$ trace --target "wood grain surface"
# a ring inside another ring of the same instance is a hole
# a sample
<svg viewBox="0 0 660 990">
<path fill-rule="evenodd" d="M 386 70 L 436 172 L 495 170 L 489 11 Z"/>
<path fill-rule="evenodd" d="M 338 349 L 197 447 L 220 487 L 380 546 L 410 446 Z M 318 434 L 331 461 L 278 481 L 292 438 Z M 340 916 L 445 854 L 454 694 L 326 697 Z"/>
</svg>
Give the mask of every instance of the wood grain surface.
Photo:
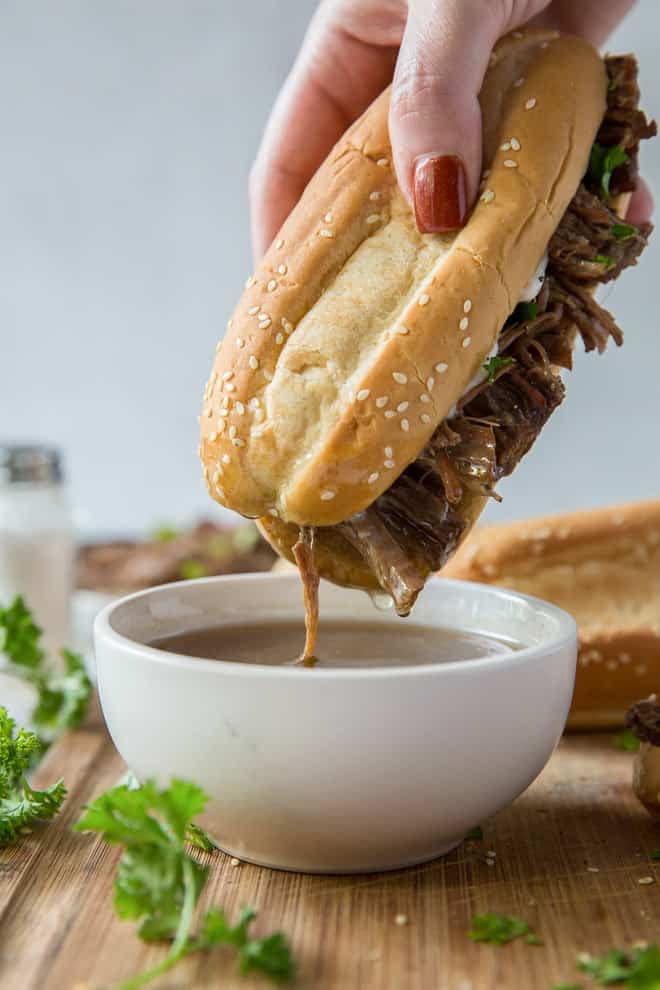
<svg viewBox="0 0 660 990">
<path fill-rule="evenodd" d="M 284 930 L 290 938 L 299 967 L 296 988 L 328 990 L 549 990 L 555 983 L 579 981 L 574 959 L 582 951 L 596 953 L 660 936 L 660 866 L 648 857 L 660 844 L 660 827 L 639 807 L 630 790 L 631 755 L 613 748 L 611 735 L 566 737 L 543 774 L 516 803 L 484 824 L 485 841 L 465 844 L 442 860 L 395 873 L 352 877 L 300 876 L 241 864 L 234 867 L 223 853 L 210 855 L 211 872 L 201 905 L 222 904 L 232 917 L 241 905 L 250 904 L 259 909 L 258 931 Z M 111 908 L 113 876 L 120 853 L 93 836 L 73 835 L 70 829 L 84 803 L 118 781 L 125 769 L 100 722 L 71 734 L 52 748 L 37 776 L 44 784 L 62 775 L 70 790 L 62 815 L 0 853 L 0 986 L 12 990 L 63 990 L 108 987 L 162 958 L 163 948 L 141 944 L 131 923 L 117 921 Z M 170 990 L 220 987 L 235 990 L 271 986 L 261 980 L 238 977 L 230 954 L 218 951 L 186 960 L 153 986 Z M 466 935 L 473 915 L 484 910 L 517 915 L 527 920 L 546 943 L 539 948 L 515 942 L 503 947 L 471 943 Z M 489 849 L 496 852 L 495 865 L 486 862 Z M 654 883 L 639 884 L 643 877 L 654 877 Z M 399 914 L 406 915 L 406 924 L 395 923 Z"/>
</svg>

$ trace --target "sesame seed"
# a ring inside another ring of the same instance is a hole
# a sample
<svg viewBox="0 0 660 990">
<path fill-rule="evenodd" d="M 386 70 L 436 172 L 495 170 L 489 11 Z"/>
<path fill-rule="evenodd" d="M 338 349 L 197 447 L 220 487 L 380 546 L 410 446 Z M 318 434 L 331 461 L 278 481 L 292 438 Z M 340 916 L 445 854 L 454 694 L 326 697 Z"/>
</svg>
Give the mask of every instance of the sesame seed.
<svg viewBox="0 0 660 990">
<path fill-rule="evenodd" d="M 448 368 L 448 364 L 442 362 L 435 365 L 435 371 L 440 374 L 442 374 L 446 372 Z"/>
<path fill-rule="evenodd" d="M 510 140 L 511 149 L 515 151 L 519 151 L 521 147 L 519 140 L 514 137 L 513 136 Z"/>
<path fill-rule="evenodd" d="M 224 388 L 227 392 L 231 392 L 235 390 L 235 386 L 234 384 L 230 382 L 226 382 L 224 386 Z"/>
<path fill-rule="evenodd" d="M 218 437 L 218 433 L 214 431 L 210 433 L 209 437 L 209 441 L 212 443 L 216 441 Z"/>
<path fill-rule="evenodd" d="M 230 438 L 234 438 L 236 436 L 237 432 L 237 428 L 235 425 L 231 425 L 229 429 L 229 436 Z"/>
<path fill-rule="evenodd" d="M 376 404 L 375 402 L 377 408 L 383 408 L 389 402 L 389 397 L 385 396 L 381 396 L 376 399 Z"/>
<path fill-rule="evenodd" d="M 327 212 L 324 217 L 324 222 L 330 225 L 333 221 L 333 216 L 331 212 Z"/>
<path fill-rule="evenodd" d="M 245 284 L 245 288 L 249 288 L 255 285 L 257 281 L 255 277 L 252 275 L 246 280 Z"/>
<path fill-rule="evenodd" d="M 537 102 L 536 98 L 531 97 L 533 98 L 528 99 L 525 104 L 525 108 L 526 110 L 530 110 L 534 108 L 535 107 Z"/>
<path fill-rule="evenodd" d="M 398 926 L 404 926 L 408 924 L 408 917 L 404 914 L 400 913 L 395 916 L 395 924 Z"/>
<path fill-rule="evenodd" d="M 217 484 L 220 478 L 223 473 L 222 469 L 219 467 L 217 467 L 212 476 L 212 483 Z"/>
<path fill-rule="evenodd" d="M 464 349 L 470 346 L 472 338 L 468 336 L 464 338 L 462 342 L 462 346 Z"/>
<path fill-rule="evenodd" d="M 393 450 L 391 446 L 386 446 L 384 449 L 384 453 L 387 458 L 391 458 L 393 455 Z"/>
<path fill-rule="evenodd" d="M 248 362 L 249 366 L 252 370 L 256 370 L 259 365 L 258 359 L 254 355 L 250 355 Z"/>
<path fill-rule="evenodd" d="M 210 407 L 206 410 L 206 416 L 209 418 L 211 418 L 213 414 L 213 412 L 212 407 L 208 406 Z"/>
<path fill-rule="evenodd" d="M 333 238 L 334 236 L 333 232 L 330 230 L 326 228 L 322 228 L 320 231 L 320 236 L 326 238 Z"/>
<path fill-rule="evenodd" d="M 281 320 L 282 327 L 287 335 L 293 331 L 293 326 L 284 316 Z"/>
<path fill-rule="evenodd" d="M 422 423 L 427 424 L 431 422 L 431 418 L 428 414 L 424 413 L 420 414 L 420 419 Z"/>
<path fill-rule="evenodd" d="M 419 397 L 420 401 L 423 403 L 428 403 L 431 401 L 430 396 L 426 393 L 421 393 Z"/>
<path fill-rule="evenodd" d="M 390 419 L 396 417 L 397 413 L 393 410 L 386 410 L 384 414 L 384 415 L 386 419 Z"/>
<path fill-rule="evenodd" d="M 469 324 L 469 320 L 467 316 L 464 316 L 459 322 L 459 330 L 464 331 L 468 328 Z"/>
<path fill-rule="evenodd" d="M 653 876 L 644 876 L 637 879 L 638 884 L 643 885 L 648 885 L 652 884 L 656 881 Z"/>
<path fill-rule="evenodd" d="M 283 343 L 284 339 L 284 335 L 280 332 L 278 332 L 275 337 L 275 340 L 276 344 L 280 345 Z"/>
<path fill-rule="evenodd" d="M 265 414 L 263 409 L 259 408 L 257 408 L 254 413 L 254 417 L 257 422 L 261 422 L 264 418 Z"/>
<path fill-rule="evenodd" d="M 229 405 L 229 401 L 230 402 L 229 396 L 225 395 L 222 398 L 222 406 L 225 410 Z"/>
<path fill-rule="evenodd" d="M 227 322 L 227 328 L 230 328 L 233 324 L 233 320 L 231 317 Z"/>
<path fill-rule="evenodd" d="M 284 245 L 284 240 L 280 238 L 276 242 L 275 246 L 277 249 L 281 249 Z"/>
<path fill-rule="evenodd" d="M 598 867 L 593 866 L 590 866 L 586 867 L 587 872 L 594 873 L 599 873 L 600 871 Z"/>
<path fill-rule="evenodd" d="M 380 214 L 370 214 L 367 218 L 367 223 L 372 224 L 379 223 L 382 219 Z"/>
<path fill-rule="evenodd" d="M 369 198 L 372 201 L 377 201 L 379 200 L 381 195 L 379 191 L 374 191 L 370 193 Z"/>
<path fill-rule="evenodd" d="M 361 402 L 366 400 L 370 394 L 370 390 L 365 388 L 358 391 L 357 396 L 357 400 Z"/>
<path fill-rule="evenodd" d="M 394 461 L 391 459 L 386 459 L 384 462 L 384 467 L 387 469 L 392 469 L 394 466 Z"/>
<path fill-rule="evenodd" d="M 396 371 L 392 372 L 392 376 L 393 380 L 399 384 L 404 385 L 406 384 L 408 380 L 407 375 L 401 372 Z"/>
<path fill-rule="evenodd" d="M 409 330 L 406 326 L 401 325 L 396 327 L 395 328 L 395 332 L 400 335 L 408 335 L 410 331 Z"/>
<path fill-rule="evenodd" d="M 285 264 L 280 264 L 277 270 L 280 275 L 286 275 L 288 270 L 287 265 Z"/>
<path fill-rule="evenodd" d="M 259 311 L 260 307 L 257 305 L 252 305 L 247 311 L 250 316 L 256 315 Z"/>
<path fill-rule="evenodd" d="M 238 438 L 235 438 L 231 441 L 234 447 L 244 447 L 245 443 L 242 439 Z"/>
<path fill-rule="evenodd" d="M 490 188 L 485 189 L 480 198 L 482 203 L 486 204 L 493 201 L 495 197 L 495 194 Z"/>
<path fill-rule="evenodd" d="M 223 373 L 222 378 L 223 381 L 227 381 L 231 379 L 234 375 L 234 373 L 232 370 L 228 370 Z"/>
<path fill-rule="evenodd" d="M 463 304 L 463 309 L 464 313 L 468 314 L 471 311 L 472 307 L 472 302 L 470 299 L 466 299 Z"/>
<path fill-rule="evenodd" d="M 219 419 L 218 423 L 217 424 L 217 432 L 221 434 L 224 430 L 226 426 L 226 421 L 223 419 Z"/>
<path fill-rule="evenodd" d="M 277 287 L 278 282 L 274 279 L 272 279 L 268 281 L 267 286 L 267 291 L 270 292 L 274 292 Z"/>
<path fill-rule="evenodd" d="M 389 164 L 389 159 L 386 157 L 381 157 L 376 161 L 376 165 L 383 168 L 388 166 Z"/>
<path fill-rule="evenodd" d="M 229 415 L 229 411 L 227 408 L 223 408 L 219 410 L 218 415 L 221 417 L 226 417 Z M 209 416 L 211 412 L 209 409 Z"/>
<path fill-rule="evenodd" d="M 631 656 L 627 653 L 623 652 L 618 654 L 618 659 L 621 664 L 629 664 L 631 661 Z"/>
<path fill-rule="evenodd" d="M 367 479 L 369 484 L 372 484 L 377 481 L 379 477 L 379 473 L 377 472 L 373 472 L 373 473 L 369 475 L 368 479 Z"/>
<path fill-rule="evenodd" d="M 512 159 L 505 159 L 503 163 L 504 166 L 508 168 L 517 168 L 518 166 L 516 161 Z"/>
<path fill-rule="evenodd" d="M 522 39 L 524 36 L 522 31 L 514 31 L 512 34 L 513 37 L 517 39 Z"/>
<path fill-rule="evenodd" d="M 239 349 L 243 349 L 245 346 L 246 342 L 244 338 L 240 337 L 239 336 L 236 340 L 236 345 Z"/>
<path fill-rule="evenodd" d="M 223 454 L 221 459 L 223 464 L 227 465 L 231 463 L 231 458 L 229 454 L 225 453 L 226 454 Z"/>
<path fill-rule="evenodd" d="M 235 408 L 239 415 L 244 415 L 245 411 L 245 409 L 244 405 L 241 401 L 237 400 L 236 400 L 235 404 Z"/>
<path fill-rule="evenodd" d="M 232 857 L 230 860 L 230 865 L 234 867 L 240 865 L 240 861 L 237 857 Z"/>
<path fill-rule="evenodd" d="M 513 88 L 518 88 L 522 86 L 524 83 L 525 79 L 524 77 L 520 77 L 519 79 L 515 81 L 513 85 L 515 87 Z"/>
<path fill-rule="evenodd" d="M 409 406 L 409 402 L 407 401 L 402 401 L 397 407 L 397 412 L 401 413 L 405 412 L 408 408 Z"/>
<path fill-rule="evenodd" d="M 332 500 L 336 496 L 336 492 L 329 490 L 322 491 L 320 496 L 321 500 L 326 501 Z"/>
<path fill-rule="evenodd" d="M 430 299 L 429 295 L 423 292 L 418 299 L 418 305 L 425 306 L 429 303 Z"/>
<path fill-rule="evenodd" d="M 267 382 L 271 382 L 273 377 L 271 373 L 268 371 L 264 369 L 262 373 L 264 378 Z"/>
<path fill-rule="evenodd" d="M 404 432 L 408 432 L 409 430 L 409 421 L 405 418 L 403 419 L 402 419 L 400 424 L 401 428 Z"/>
<path fill-rule="evenodd" d="M 268 514 L 276 518 L 279 516 L 278 510 L 274 507 L 272 507 L 268 509 Z"/>
<path fill-rule="evenodd" d="M 429 376 L 426 381 L 426 387 L 429 392 L 433 390 L 435 382 L 435 380 L 433 376 Z"/>
<path fill-rule="evenodd" d="M 509 151 L 511 148 L 511 144 L 510 142 L 506 142 L 500 145 L 500 150 L 505 151 Z"/>
</svg>

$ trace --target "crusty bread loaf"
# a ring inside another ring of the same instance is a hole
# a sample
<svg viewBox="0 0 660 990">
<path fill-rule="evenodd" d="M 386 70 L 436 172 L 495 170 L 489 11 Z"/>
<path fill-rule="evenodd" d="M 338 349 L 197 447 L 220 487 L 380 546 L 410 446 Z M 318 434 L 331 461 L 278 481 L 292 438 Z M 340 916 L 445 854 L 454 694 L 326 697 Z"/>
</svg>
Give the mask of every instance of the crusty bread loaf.
<svg viewBox="0 0 660 990">
<path fill-rule="evenodd" d="M 580 181 L 605 107 L 606 73 L 601 59 L 586 42 L 532 29 L 504 38 L 496 47 L 481 95 L 484 124 L 485 184 L 469 222 L 458 235 L 421 235 L 395 180 L 387 127 L 389 93 L 384 93 L 342 139 L 319 170 L 249 283 L 232 317 L 207 386 L 202 417 L 201 455 L 209 490 L 215 499 L 247 516 L 262 517 L 268 537 L 285 553 L 300 523 L 322 527 L 344 520 L 372 503 L 415 458 L 480 367 L 537 266 L 551 236 Z M 349 544 L 337 548 L 338 535 L 317 530 L 316 542 L 319 570 L 345 583 L 373 586 L 373 578 Z M 472 517 L 478 516 L 484 500 L 475 497 Z"/>
<path fill-rule="evenodd" d="M 563 607 L 576 618 L 581 638 L 575 692 L 569 725 L 576 727 L 592 727 L 621 724 L 625 710 L 633 701 L 658 690 L 660 683 L 660 499 L 479 528 L 442 571 L 443 576 L 491 583 L 541 597 Z"/>
</svg>

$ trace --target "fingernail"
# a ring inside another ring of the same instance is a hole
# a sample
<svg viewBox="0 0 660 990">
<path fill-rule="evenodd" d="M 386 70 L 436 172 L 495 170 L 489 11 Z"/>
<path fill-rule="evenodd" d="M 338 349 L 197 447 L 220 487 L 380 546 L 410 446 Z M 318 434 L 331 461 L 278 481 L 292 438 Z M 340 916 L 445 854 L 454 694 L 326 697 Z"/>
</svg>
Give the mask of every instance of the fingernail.
<svg viewBox="0 0 660 990">
<path fill-rule="evenodd" d="M 464 225 L 467 213 L 467 187 L 465 170 L 462 159 L 458 155 L 446 155 L 425 156 L 418 159 L 415 165 L 413 191 L 413 199 L 417 225 L 421 233 L 440 233 L 455 230 Z"/>
</svg>

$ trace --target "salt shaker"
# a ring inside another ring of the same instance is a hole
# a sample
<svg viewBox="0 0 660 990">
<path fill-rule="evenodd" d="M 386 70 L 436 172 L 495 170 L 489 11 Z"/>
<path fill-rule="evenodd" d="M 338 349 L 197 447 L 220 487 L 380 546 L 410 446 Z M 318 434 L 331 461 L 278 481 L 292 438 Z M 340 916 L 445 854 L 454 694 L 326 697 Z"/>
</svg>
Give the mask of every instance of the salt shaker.
<svg viewBox="0 0 660 990">
<path fill-rule="evenodd" d="M 57 658 L 61 648 L 70 642 L 70 608 L 75 550 L 72 513 L 63 481 L 60 452 L 49 446 L 0 445 L 0 604 L 7 606 L 17 594 L 22 595 L 44 633 L 43 645 L 50 657 Z"/>
</svg>

